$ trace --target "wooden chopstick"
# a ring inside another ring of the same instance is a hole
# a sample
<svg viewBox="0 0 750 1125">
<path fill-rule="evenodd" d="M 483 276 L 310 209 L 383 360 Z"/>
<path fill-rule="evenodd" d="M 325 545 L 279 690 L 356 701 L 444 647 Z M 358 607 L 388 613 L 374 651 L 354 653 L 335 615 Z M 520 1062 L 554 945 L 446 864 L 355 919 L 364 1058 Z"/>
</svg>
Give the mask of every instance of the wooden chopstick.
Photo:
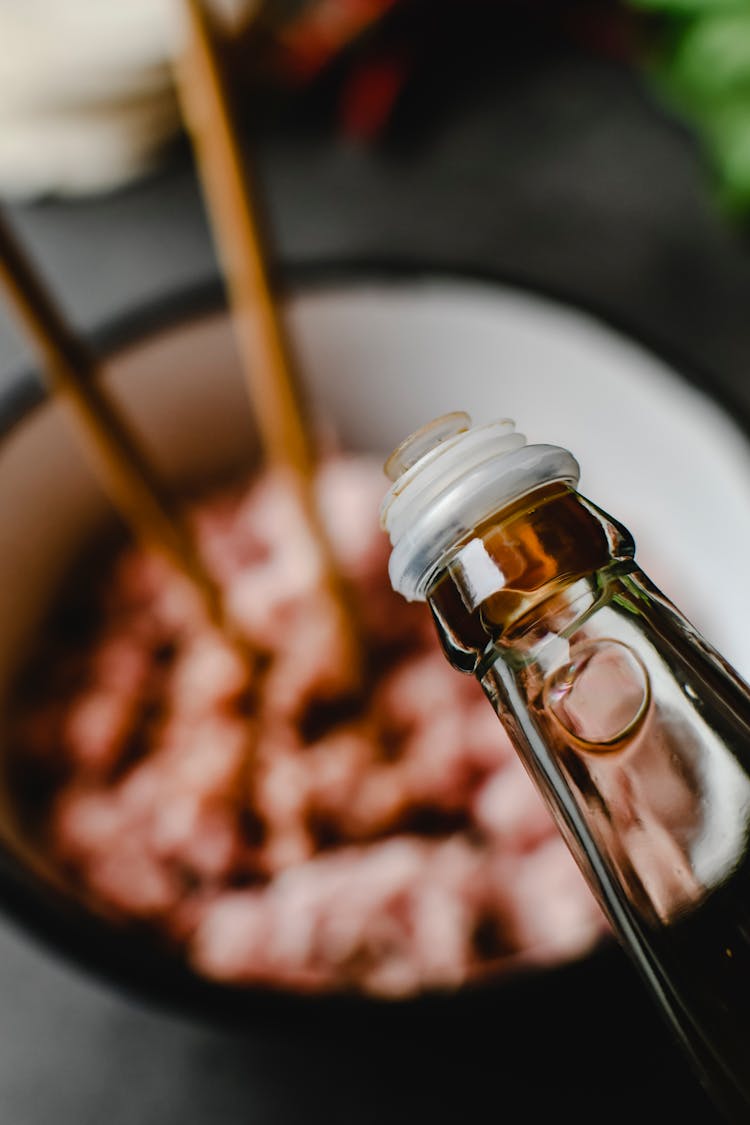
<svg viewBox="0 0 750 1125">
<path fill-rule="evenodd" d="M 200 0 L 182 0 L 187 32 L 187 46 L 177 65 L 177 82 L 184 120 L 192 139 L 197 165 L 233 314 L 234 329 L 267 460 L 310 474 L 315 457 L 304 420 L 299 383 L 295 375 L 289 346 L 269 280 L 258 214 L 258 202 L 247 173 L 230 106 L 230 100 L 216 46 L 216 32 Z"/>
<path fill-rule="evenodd" d="M 340 576 L 313 492 L 315 457 L 290 348 L 269 280 L 257 198 L 247 173 L 217 45 L 217 32 L 201 0 L 183 0 L 182 6 L 188 41 L 176 65 L 176 78 L 183 119 L 191 137 L 199 175 L 227 289 L 235 333 L 247 385 L 268 463 L 291 471 L 301 511 L 315 539 L 325 584 L 338 610 L 339 636 L 347 641 L 353 667 L 358 667 L 361 655 L 348 591 Z"/>
<path fill-rule="evenodd" d="M 98 378 L 100 364 L 86 342 L 74 331 L 21 247 L 8 222 L 0 212 L 0 279 L 43 364 L 51 390 L 68 405 L 106 492 L 137 537 L 168 556 L 173 565 L 186 576 L 196 590 L 211 621 L 225 631 L 221 594 L 203 565 L 187 527 L 132 432 L 107 395 Z"/>
</svg>

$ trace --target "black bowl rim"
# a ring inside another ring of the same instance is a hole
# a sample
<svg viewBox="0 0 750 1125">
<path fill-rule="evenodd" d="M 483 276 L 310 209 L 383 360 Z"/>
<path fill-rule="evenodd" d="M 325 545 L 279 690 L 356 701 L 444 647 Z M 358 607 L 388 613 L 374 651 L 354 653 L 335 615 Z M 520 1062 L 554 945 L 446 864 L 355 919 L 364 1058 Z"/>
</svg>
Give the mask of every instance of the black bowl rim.
<svg viewBox="0 0 750 1125">
<path fill-rule="evenodd" d="M 238 1028 L 275 1027 L 288 1031 L 348 1027 L 378 1035 L 397 1025 L 402 1032 L 449 1018 L 453 1026 L 502 1009 L 513 1035 L 533 1034 L 539 1011 L 563 1010 L 582 990 L 605 990 L 612 1005 L 625 1004 L 635 981 L 632 966 L 615 943 L 605 940 L 589 953 L 559 965 L 528 967 L 474 987 L 428 992 L 401 999 L 382 999 L 358 993 L 294 993 L 276 988 L 223 986 L 197 977 L 184 966 L 131 935 L 119 932 L 26 872 L 9 849 L 0 845 L 0 911 L 43 947 L 130 998 L 160 1010 L 194 1020 Z M 661 360 L 675 373 L 716 401 L 750 439 L 750 416 L 725 388 L 718 388 L 709 371 L 678 352 L 671 342 L 657 338 L 609 308 L 530 278 L 454 262 L 439 265 L 408 259 L 341 258 L 288 264 L 276 282 L 278 293 L 374 284 L 395 286 L 425 282 L 475 283 L 522 292 L 588 316 Z M 212 273 L 104 320 L 89 333 L 96 352 L 104 358 L 199 315 L 207 316 L 226 307 L 224 286 L 219 276 Z M 37 368 L 26 366 L 6 379 L 0 394 L 0 440 L 48 398 Z"/>
<path fill-rule="evenodd" d="M 750 440 L 750 408 L 727 386 L 717 379 L 713 367 L 699 362 L 682 350 L 668 333 L 664 334 L 590 294 L 584 295 L 518 271 L 485 268 L 457 261 L 426 263 L 422 259 L 403 257 L 344 256 L 337 258 L 288 262 L 274 277 L 275 290 L 282 296 L 299 291 L 375 284 L 395 287 L 413 283 L 446 282 L 484 285 L 489 289 L 500 287 L 519 292 L 584 315 L 654 356 L 676 375 L 716 403 Z M 88 333 L 88 339 L 97 354 L 104 359 L 140 339 L 178 325 L 190 317 L 226 308 L 225 288 L 221 277 L 213 272 L 153 296 L 95 324 Z M 38 366 L 27 364 L 4 376 L 0 390 L 0 439 L 31 410 L 48 398 Z"/>
</svg>

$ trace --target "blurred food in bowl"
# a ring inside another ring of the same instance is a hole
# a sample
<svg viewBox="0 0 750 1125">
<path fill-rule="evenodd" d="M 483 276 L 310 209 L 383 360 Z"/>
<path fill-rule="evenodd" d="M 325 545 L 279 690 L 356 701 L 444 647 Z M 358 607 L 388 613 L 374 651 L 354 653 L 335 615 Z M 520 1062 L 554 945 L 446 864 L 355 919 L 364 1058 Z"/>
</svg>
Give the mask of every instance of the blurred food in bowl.
<svg viewBox="0 0 750 1125">
<path fill-rule="evenodd" d="M 748 445 L 735 420 L 652 352 L 577 310 L 516 288 L 445 277 L 374 278 L 371 273 L 345 272 L 304 285 L 284 306 L 314 418 L 331 424 L 348 453 L 321 466 L 320 494 L 368 643 L 370 687 L 358 696 L 345 665 L 321 662 L 325 616 L 281 480 L 257 473 L 258 443 L 228 316 L 205 291 L 177 295 L 157 313 L 149 307 L 116 328 L 103 379 L 149 448 L 164 481 L 197 500 L 194 515 L 208 559 L 256 643 L 250 679 L 202 626 L 179 581 L 161 566 L 130 548 L 80 567 L 81 550 L 111 534 L 111 511 L 79 452 L 59 401 L 18 418 L 19 385 L 7 402 L 0 454 L 0 507 L 7 532 L 0 558 L 0 767 L 1 905 L 78 961 L 151 998 L 195 998 L 190 1010 L 205 1013 L 209 994 L 252 1021 L 260 1011 L 322 1012 L 356 997 L 419 994 L 426 1003 L 398 1007 L 431 1011 L 438 979 L 450 1007 L 493 996 L 493 988 L 455 987 L 461 980 L 502 982 L 503 995 L 540 996 L 559 981 L 589 979 L 603 959 L 585 954 L 605 931 L 579 897 L 585 889 L 473 680 L 453 672 L 436 647 L 431 621 L 390 593 L 385 570 L 386 538 L 377 527 L 377 507 L 386 485 L 381 456 L 427 416 L 455 408 L 459 371 L 461 404 L 476 415 L 525 419 L 535 442 L 558 434 L 585 465 L 588 496 L 624 516 L 656 582 L 673 592 L 744 675 L 750 665 L 747 632 L 735 609 L 746 593 Z M 709 449 L 691 489 L 685 489 L 684 450 Z M 262 746 L 260 715 L 271 710 L 279 738 Z M 38 669 L 25 700 L 16 692 L 22 665 Z M 138 868 L 150 878 L 140 909 L 132 906 Z M 537 989 L 512 971 L 536 963 Z M 57 607 L 57 636 L 44 625 L 48 607 Z M 267 1002 L 255 983 L 275 981 Z M 71 570 L 74 583 L 63 598 L 60 583 Z"/>
<path fill-rule="evenodd" d="M 406 604 L 389 589 L 386 541 L 377 521 L 385 477 L 375 460 L 341 455 L 324 463 L 317 476 L 318 500 L 346 581 L 365 652 L 364 683 L 336 631 L 336 621 L 289 487 L 282 474 L 268 471 L 196 502 L 192 515 L 203 553 L 254 655 L 248 667 L 207 624 L 182 579 L 160 560 L 133 546 L 118 549 L 64 597 L 27 670 L 13 738 L 14 777 L 31 830 L 78 897 L 117 925 L 147 927 L 159 942 L 185 956 L 197 973 L 232 984 L 260 984 L 307 991 L 351 989 L 382 996 L 409 996 L 426 989 L 449 989 L 523 963 L 553 964 L 586 953 L 605 932 L 604 920 L 474 679 L 455 674 L 441 654 L 425 607 Z"/>
</svg>

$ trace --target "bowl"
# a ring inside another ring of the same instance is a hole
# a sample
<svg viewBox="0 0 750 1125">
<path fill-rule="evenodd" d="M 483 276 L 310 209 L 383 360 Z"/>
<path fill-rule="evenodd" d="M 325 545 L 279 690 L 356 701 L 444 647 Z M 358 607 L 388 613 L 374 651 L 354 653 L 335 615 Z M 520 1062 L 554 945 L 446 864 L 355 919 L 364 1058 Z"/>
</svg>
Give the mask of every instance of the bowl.
<svg viewBox="0 0 750 1125">
<path fill-rule="evenodd" d="M 750 673 L 750 642 L 735 608 L 745 596 L 743 561 L 750 553 L 750 528 L 745 517 L 750 486 L 750 448 L 735 418 L 657 353 L 579 309 L 517 286 L 453 275 L 387 274 L 369 269 L 325 269 L 294 284 L 284 308 L 314 413 L 334 426 L 346 448 L 385 455 L 404 435 L 436 414 L 464 408 L 479 419 L 511 415 L 530 439 L 569 446 L 582 464 L 582 491 L 626 523 L 636 535 L 644 567 L 738 668 Z M 396 1001 L 349 995 L 306 996 L 269 988 L 231 988 L 204 981 L 150 944 L 109 926 L 73 900 L 24 830 L 5 771 L 0 797 L 0 907 L 53 950 L 143 1001 L 198 1017 L 243 1026 L 352 1028 L 378 1034 L 389 1028 L 466 1027 L 501 1011 L 516 1045 L 533 1042 L 535 1053 L 549 1045 L 562 1066 L 571 1062 L 570 1023 L 603 1020 L 616 1005 L 626 1023 L 637 1017 L 645 1028 L 641 1046 L 653 1041 L 670 1051 L 625 958 L 609 940 L 590 955 L 553 968 L 522 967 L 487 984 Z M 106 359 L 106 380 L 147 442 L 163 475 L 179 486 L 233 474 L 254 464 L 257 445 L 228 318 L 215 284 L 179 293 L 108 325 L 98 336 Z M 85 542 L 111 519 L 107 503 L 81 455 L 60 405 L 45 400 L 31 374 L 12 381 L 0 406 L 5 431 L 0 451 L 0 508 L 6 533 L 0 564 L 0 690 L 5 714 L 14 676 L 70 563 Z M 611 1051 L 620 1033 L 612 1027 L 606 1044 L 591 1044 L 589 1052 Z"/>
</svg>

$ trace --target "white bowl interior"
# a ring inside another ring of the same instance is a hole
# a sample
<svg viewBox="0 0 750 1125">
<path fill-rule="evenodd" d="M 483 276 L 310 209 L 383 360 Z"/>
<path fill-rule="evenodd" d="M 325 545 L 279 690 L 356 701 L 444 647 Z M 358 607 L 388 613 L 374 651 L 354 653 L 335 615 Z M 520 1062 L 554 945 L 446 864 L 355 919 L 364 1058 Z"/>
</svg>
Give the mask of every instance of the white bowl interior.
<svg viewBox="0 0 750 1125">
<path fill-rule="evenodd" d="M 648 352 L 581 313 L 513 289 L 455 281 L 346 285 L 299 293 L 286 309 L 308 394 L 319 417 L 331 421 L 344 447 L 386 453 L 411 430 L 446 410 L 467 409 L 478 420 L 511 415 L 530 439 L 569 447 L 582 465 L 582 490 L 636 533 L 642 565 L 747 678 L 750 674 L 749 598 L 745 580 L 746 559 L 750 556 L 750 449 L 742 433 L 726 413 Z M 0 700 L 6 698 L 12 674 L 27 651 L 58 582 L 82 542 L 105 517 L 109 508 L 81 453 L 60 405 L 46 405 L 17 426 L 0 446 L 0 505 L 3 548 L 0 552 Z M 111 360 L 108 377 L 161 469 L 172 480 L 205 479 L 251 463 L 258 447 L 228 320 L 219 312 L 165 330 L 130 346 Z M 10 843 L 22 847 L 6 814 Z"/>
</svg>

